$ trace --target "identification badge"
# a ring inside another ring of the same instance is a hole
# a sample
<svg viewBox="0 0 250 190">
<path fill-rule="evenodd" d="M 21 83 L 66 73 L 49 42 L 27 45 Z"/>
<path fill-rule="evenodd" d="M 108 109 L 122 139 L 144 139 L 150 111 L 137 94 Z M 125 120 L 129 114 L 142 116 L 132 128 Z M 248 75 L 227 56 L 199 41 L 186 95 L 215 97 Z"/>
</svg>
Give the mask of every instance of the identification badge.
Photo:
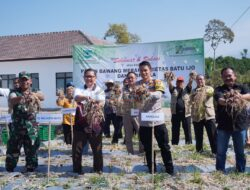
<svg viewBox="0 0 250 190">
<path fill-rule="evenodd" d="M 131 109 L 131 116 L 138 116 L 139 114 L 139 109 Z"/>
<path fill-rule="evenodd" d="M 164 121 L 164 113 L 161 112 L 157 113 L 152 113 L 148 112 L 150 113 L 142 113 L 141 116 L 141 120 L 144 121 Z"/>
</svg>

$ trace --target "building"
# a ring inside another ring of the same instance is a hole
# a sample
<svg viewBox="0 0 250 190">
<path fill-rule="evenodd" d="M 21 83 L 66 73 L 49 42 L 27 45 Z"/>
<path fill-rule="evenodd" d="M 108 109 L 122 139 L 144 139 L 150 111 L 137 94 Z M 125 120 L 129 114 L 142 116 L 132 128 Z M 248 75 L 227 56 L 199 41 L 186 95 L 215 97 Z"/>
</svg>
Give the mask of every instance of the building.
<svg viewBox="0 0 250 190">
<path fill-rule="evenodd" d="M 2 79 L 2 83 L 0 87 L 5 88 L 12 88 L 13 79 L 18 76 L 18 73 L 22 71 L 26 71 L 31 73 L 33 82 L 32 86 L 33 90 L 41 90 L 45 95 L 45 100 L 43 103 L 43 108 L 53 108 L 57 107 L 55 102 L 57 89 L 65 88 L 66 84 L 72 80 L 73 69 L 72 48 L 73 45 L 78 44 L 92 45 L 93 44 L 100 45 L 111 44 L 106 41 L 89 36 L 80 31 L 65 31 L 63 32 L 56 32 L 32 34 L 11 36 L 0 36 L 0 76 Z M 7 106 L 6 98 L 0 97 L 0 106 Z"/>
</svg>

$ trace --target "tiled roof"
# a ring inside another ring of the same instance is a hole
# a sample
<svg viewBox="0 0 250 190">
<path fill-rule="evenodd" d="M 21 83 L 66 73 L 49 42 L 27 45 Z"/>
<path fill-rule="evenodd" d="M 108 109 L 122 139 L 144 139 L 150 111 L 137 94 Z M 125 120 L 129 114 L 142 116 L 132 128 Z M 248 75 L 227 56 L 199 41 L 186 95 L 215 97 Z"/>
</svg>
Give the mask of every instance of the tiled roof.
<svg viewBox="0 0 250 190">
<path fill-rule="evenodd" d="M 93 44 L 98 45 L 113 45 L 115 44 L 106 40 L 97 38 L 93 36 L 88 35 L 87 37 L 88 37 Z"/>
<path fill-rule="evenodd" d="M 66 57 L 72 57 L 72 45 L 77 44 L 83 44 L 90 45 L 96 43 L 91 41 L 91 40 L 88 36 L 84 34 L 80 31 L 65 31 L 63 32 L 57 32 L 43 33 L 22 35 L 10 36 L 0 36 L 0 61 L 14 60 L 37 59 L 53 58 Z M 104 41 L 102 45 L 106 43 Z"/>
</svg>

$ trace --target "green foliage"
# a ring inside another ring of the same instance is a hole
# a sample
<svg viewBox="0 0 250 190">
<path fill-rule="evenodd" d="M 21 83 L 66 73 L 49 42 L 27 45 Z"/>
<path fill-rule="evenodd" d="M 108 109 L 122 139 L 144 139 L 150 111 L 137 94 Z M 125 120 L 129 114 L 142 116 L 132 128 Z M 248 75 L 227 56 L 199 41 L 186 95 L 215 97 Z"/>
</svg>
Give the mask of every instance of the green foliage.
<svg viewBox="0 0 250 190">
<path fill-rule="evenodd" d="M 202 180 L 201 173 L 199 171 L 195 171 L 194 173 L 193 171 L 193 177 L 190 181 L 190 182 L 195 183 L 201 185 L 204 183 L 203 178 Z"/>
<path fill-rule="evenodd" d="M 102 187 L 107 187 L 109 186 L 109 182 L 107 180 L 104 176 L 91 176 L 89 179 L 90 184 L 95 186 Z"/>
<path fill-rule="evenodd" d="M 155 174 L 154 177 L 154 182 L 155 184 L 160 183 L 166 178 L 167 178 L 167 174 L 163 173 L 159 174 Z"/>
<path fill-rule="evenodd" d="M 121 44 L 135 43 L 140 42 L 140 38 L 137 34 L 133 34 L 129 32 L 128 31 L 126 24 L 111 24 L 110 23 L 109 28 L 105 34 L 104 39 L 106 39 L 108 37 L 113 37 L 116 41 L 116 43 Z"/>
<path fill-rule="evenodd" d="M 210 42 L 210 46 L 211 46 L 214 52 L 213 62 L 214 66 L 214 71 L 215 69 L 215 52 L 221 42 L 226 43 L 231 43 L 234 39 L 234 34 L 232 30 L 228 27 L 227 27 L 223 21 L 216 19 L 214 19 L 209 21 L 208 25 L 206 25 L 205 33 L 204 38 L 205 41 Z"/>
<path fill-rule="evenodd" d="M 243 49 L 243 51 L 241 53 L 242 59 L 248 58 L 247 57 L 248 49 Z"/>
<path fill-rule="evenodd" d="M 221 42 L 225 43 L 229 42 L 230 44 L 234 39 L 234 34 L 232 30 L 228 27 L 227 27 L 223 21 L 217 19 L 213 19 L 212 21 L 211 19 L 206 27 L 205 31 L 204 40 L 210 42 L 213 49 L 216 49 Z"/>
<path fill-rule="evenodd" d="M 223 84 L 223 82 L 221 78 L 221 74 L 220 73 L 222 68 L 227 67 L 231 67 L 235 69 L 237 77 L 237 81 L 240 83 L 247 84 L 250 86 L 250 59 L 248 58 L 244 58 L 240 59 L 229 56 L 224 57 L 220 56 L 216 59 L 216 62 L 217 66 L 216 70 L 213 70 L 210 68 L 211 64 L 212 58 L 206 58 L 205 61 L 205 70 L 207 79 L 207 83 L 215 87 L 219 85 Z"/>
<path fill-rule="evenodd" d="M 216 171 L 212 172 L 212 175 L 216 183 L 223 185 L 225 185 L 227 182 L 227 178 L 223 172 L 219 171 Z"/>
</svg>

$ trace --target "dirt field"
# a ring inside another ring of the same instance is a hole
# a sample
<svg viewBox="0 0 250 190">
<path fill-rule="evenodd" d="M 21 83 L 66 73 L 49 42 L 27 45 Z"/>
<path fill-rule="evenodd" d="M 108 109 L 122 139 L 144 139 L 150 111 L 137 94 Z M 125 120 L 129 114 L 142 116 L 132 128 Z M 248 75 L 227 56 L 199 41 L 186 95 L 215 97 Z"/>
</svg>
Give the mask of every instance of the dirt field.
<svg viewBox="0 0 250 190">
<path fill-rule="evenodd" d="M 104 168 L 104 172 L 100 175 L 92 172 L 92 154 L 90 150 L 88 155 L 83 155 L 83 159 L 82 163 L 83 167 L 84 175 L 78 175 L 72 172 L 72 165 L 71 148 L 63 143 L 62 139 L 62 135 L 57 136 L 56 140 L 52 140 L 51 163 L 51 175 L 48 183 L 47 176 L 48 150 L 46 141 L 42 143 L 39 153 L 39 166 L 35 172 L 29 173 L 23 173 L 24 169 L 25 161 L 23 150 L 17 167 L 13 173 L 6 172 L 4 167 L 5 163 L 5 158 L 6 146 L 0 146 L 1 151 L 0 162 L 0 189 L 8 190 L 13 189 L 95 189 L 184 189 L 250 189 L 250 149 L 246 149 L 247 159 L 247 172 L 243 174 L 239 174 L 234 172 L 235 161 L 232 146 L 229 149 L 227 160 L 227 175 L 215 171 L 215 159 L 211 153 L 208 145 L 204 144 L 205 150 L 202 154 L 195 153 L 195 145 L 184 145 L 183 134 L 182 132 L 180 145 L 176 146 L 172 146 L 172 154 L 174 162 L 175 174 L 171 176 L 163 172 L 164 171 L 159 149 L 155 146 L 157 153 L 157 173 L 153 176 L 149 174 L 144 162 L 144 155 L 128 155 L 122 138 L 118 145 L 111 145 L 111 139 L 103 139 Z M 138 139 L 134 137 L 135 144 L 138 148 Z M 206 138 L 206 132 L 204 136 Z"/>
</svg>

